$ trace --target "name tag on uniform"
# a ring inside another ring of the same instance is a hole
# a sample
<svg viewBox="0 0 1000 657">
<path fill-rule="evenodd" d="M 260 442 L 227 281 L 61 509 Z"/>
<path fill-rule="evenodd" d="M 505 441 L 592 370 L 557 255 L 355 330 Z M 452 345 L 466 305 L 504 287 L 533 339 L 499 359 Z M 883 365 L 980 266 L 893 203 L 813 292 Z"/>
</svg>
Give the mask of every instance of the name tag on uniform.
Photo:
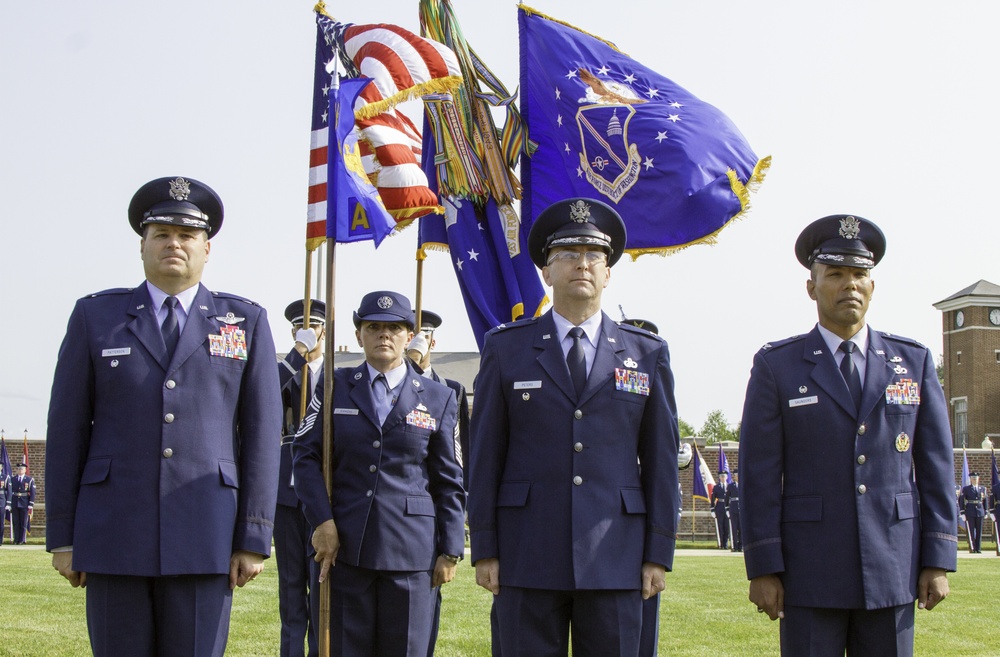
<svg viewBox="0 0 1000 657">
<path fill-rule="evenodd" d="M 812 396 L 795 399 L 789 399 L 789 406 L 793 408 L 801 406 L 817 404 L 818 402 L 818 396 Z"/>
<path fill-rule="evenodd" d="M 130 347 L 126 347 L 122 348 L 106 349 L 102 350 L 102 357 L 110 357 L 130 355 Z"/>
<path fill-rule="evenodd" d="M 536 389 L 541 388 L 542 381 L 538 380 L 536 381 L 516 381 L 514 384 L 514 390 L 527 389 Z"/>
<path fill-rule="evenodd" d="M 355 408 L 334 408 L 333 415 L 350 415 L 355 416 L 359 414 L 359 410 Z"/>
</svg>

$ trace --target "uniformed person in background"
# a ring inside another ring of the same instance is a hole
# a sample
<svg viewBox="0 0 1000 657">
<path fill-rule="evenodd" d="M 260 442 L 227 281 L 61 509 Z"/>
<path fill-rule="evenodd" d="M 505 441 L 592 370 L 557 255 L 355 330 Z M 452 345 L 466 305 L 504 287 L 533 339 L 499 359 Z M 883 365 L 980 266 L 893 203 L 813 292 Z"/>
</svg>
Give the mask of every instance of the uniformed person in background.
<svg viewBox="0 0 1000 657">
<path fill-rule="evenodd" d="M 553 308 L 541 317 L 519 321 L 489 332 L 484 346 L 472 420 L 469 513 L 472 550 L 478 584 L 495 594 L 503 657 L 567 655 L 570 636 L 575 657 L 638 654 L 643 601 L 665 588 L 665 571 L 672 567 L 678 519 L 678 431 L 667 343 L 649 332 L 613 322 L 601 309 L 601 296 L 626 245 L 625 225 L 613 208 L 597 200 L 574 198 L 552 204 L 538 216 L 529 235 L 529 253 L 553 292 Z"/>
<path fill-rule="evenodd" d="M 12 489 L 10 476 L 4 470 L 2 463 L 0 463 L 0 545 L 3 544 L 5 533 L 5 523 L 6 517 L 11 511 Z"/>
<path fill-rule="evenodd" d="M 742 552 L 743 549 L 739 486 L 738 475 L 738 470 L 734 468 L 731 473 L 731 480 L 726 488 L 725 501 L 727 511 L 729 518 L 731 546 L 733 552 Z"/>
<path fill-rule="evenodd" d="M 970 475 L 970 484 L 963 487 L 959 499 L 960 513 L 965 520 L 968 533 L 971 553 L 981 553 L 982 526 L 985 514 L 986 492 L 985 487 L 979 485 L 979 474 L 973 471 Z"/>
<path fill-rule="evenodd" d="M 320 581 L 330 577 L 331 606 L 330 641 L 334 655 L 422 657 L 428 653 L 437 587 L 451 580 L 464 553 L 465 493 L 455 451 L 457 402 L 451 388 L 420 376 L 403 352 L 411 339 L 414 319 L 408 299 L 392 291 L 376 291 L 364 296 L 354 318 L 358 343 L 366 357 L 360 367 L 335 369 L 332 408 L 323 407 L 325 379 L 321 380 L 295 440 L 293 463 L 296 490 L 314 532 L 312 541 L 320 567 Z M 327 496 L 323 475 L 323 425 L 332 421 L 332 499 Z"/>
<path fill-rule="evenodd" d="M 222 656 L 227 642 L 233 589 L 257 577 L 270 553 L 276 493 L 281 412 L 273 339 L 264 308 L 240 296 L 210 291 L 199 282 L 223 218 L 223 202 L 211 188 L 193 179 L 170 177 L 151 181 L 135 192 L 128 210 L 129 224 L 142 237 L 139 246 L 146 279 L 135 288 L 106 290 L 77 301 L 57 361 L 50 401 L 46 450 L 47 544 L 55 568 L 74 586 L 86 586 L 87 618 L 92 650 L 96 656 Z"/>
<path fill-rule="evenodd" d="M 23 462 L 18 464 L 15 476 L 11 478 L 11 523 L 13 531 L 13 544 L 25 544 L 30 521 L 35 500 L 36 487 L 34 478 L 27 474 L 27 464 Z"/>
<path fill-rule="evenodd" d="M 284 315 L 291 325 L 293 347 L 278 365 L 278 369 L 284 418 L 282 435 L 274 534 L 279 589 L 279 615 L 281 620 L 280 657 L 300 657 L 307 654 L 311 657 L 318 655 L 318 586 L 314 592 L 310 583 L 316 580 L 311 574 L 313 563 L 310 541 L 311 531 L 293 486 L 292 463 L 292 444 L 299 425 L 302 393 L 302 372 L 304 364 L 308 362 L 306 398 L 310 400 L 323 369 L 326 314 L 325 302 L 311 299 L 309 323 L 304 322 L 304 300 L 298 299 L 287 305 Z"/>
<path fill-rule="evenodd" d="M 809 333 L 766 345 L 755 355 L 744 406 L 740 438 L 741 504 L 746 569 L 750 584 L 750 601 L 773 620 L 780 618 L 781 653 L 786 656 L 905 656 L 913 653 L 914 599 L 922 609 L 933 609 L 949 592 L 946 572 L 956 570 L 956 507 L 953 495 L 952 443 L 947 407 L 930 350 L 910 339 L 870 329 L 865 318 L 875 285 L 869 273 L 885 253 L 885 239 L 879 227 L 859 216 L 835 215 L 815 221 L 802 231 L 794 249 L 799 262 L 811 271 L 805 291 L 816 302 L 819 324 Z"/>
<path fill-rule="evenodd" d="M 442 377 L 434 370 L 431 361 L 431 352 L 436 346 L 434 332 L 442 323 L 441 315 L 427 310 L 421 310 L 419 330 L 413 336 L 406 348 L 406 353 L 422 376 L 446 385 L 455 392 L 458 405 L 458 440 L 456 444 L 456 457 L 463 470 L 463 484 L 468 491 L 467 463 L 468 459 L 470 418 L 468 400 L 465 388 L 460 382 Z M 428 657 L 432 657 L 438 634 L 442 599 L 440 586 L 438 587 Z"/>
<path fill-rule="evenodd" d="M 716 524 L 717 532 L 717 547 L 720 549 L 727 549 L 729 545 L 729 523 L 726 500 L 728 472 L 724 470 L 718 470 L 718 482 L 713 488 L 710 501 L 712 508 L 711 514 Z"/>
</svg>

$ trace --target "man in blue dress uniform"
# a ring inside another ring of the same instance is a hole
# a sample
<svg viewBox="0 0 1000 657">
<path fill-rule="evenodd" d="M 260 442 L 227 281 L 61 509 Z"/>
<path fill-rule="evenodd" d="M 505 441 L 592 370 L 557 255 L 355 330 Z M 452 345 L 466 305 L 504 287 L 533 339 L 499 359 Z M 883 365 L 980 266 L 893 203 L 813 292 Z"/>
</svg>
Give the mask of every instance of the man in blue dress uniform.
<svg viewBox="0 0 1000 657">
<path fill-rule="evenodd" d="M 981 553 L 982 526 L 985 515 L 986 492 L 985 487 L 979 485 L 979 474 L 973 471 L 970 475 L 970 484 L 963 487 L 960 496 L 959 503 L 962 515 L 965 519 L 967 530 L 969 534 L 970 552 L 975 553 Z"/>
<path fill-rule="evenodd" d="M 495 595 L 503 657 L 568 655 L 570 634 L 576 657 L 638 654 L 643 602 L 665 588 L 665 571 L 671 569 L 678 521 L 678 431 L 667 343 L 650 332 L 614 322 L 600 310 L 601 295 L 626 244 L 625 224 L 611 207 L 597 200 L 574 198 L 553 204 L 538 216 L 529 235 L 529 253 L 553 292 L 553 309 L 542 316 L 499 327 L 487 335 L 476 385 L 471 444 L 469 520 L 477 583 Z"/>
<path fill-rule="evenodd" d="M 36 488 L 34 478 L 27 474 L 27 464 L 22 462 L 17 467 L 15 476 L 11 478 L 11 522 L 13 530 L 13 544 L 25 544 L 28 527 L 35 500 Z"/>
<path fill-rule="evenodd" d="M 740 498 L 738 476 L 738 469 L 733 469 L 731 473 L 732 481 L 727 485 L 725 495 L 725 502 L 727 513 L 729 517 L 730 535 L 733 552 L 742 552 L 742 530 L 740 510 Z"/>
<path fill-rule="evenodd" d="M 724 470 L 719 470 L 718 475 L 718 482 L 713 488 L 710 501 L 712 508 L 711 514 L 716 523 L 718 547 L 720 549 L 727 549 L 729 542 L 729 523 L 726 500 L 728 486 L 726 482 L 729 474 Z"/>
<path fill-rule="evenodd" d="M 301 503 L 295 493 L 292 469 L 292 444 L 299 425 L 302 395 L 302 372 L 304 363 L 308 363 L 306 400 L 310 399 L 322 372 L 324 361 L 325 303 L 314 299 L 310 301 L 309 323 L 304 322 L 304 301 L 299 299 L 287 305 L 284 316 L 291 323 L 294 346 L 278 366 L 284 417 L 281 448 L 274 536 L 279 588 L 279 614 L 281 621 L 280 657 L 315 657 L 318 653 L 317 617 L 318 611 L 318 587 L 313 591 L 311 548 L 309 542 L 311 530 L 303 513 Z M 308 654 L 304 649 L 308 640 Z"/>
<path fill-rule="evenodd" d="M 10 476 L 4 470 L 2 463 L 0 463 L 0 546 L 3 542 L 5 533 L 5 522 L 6 516 L 11 510 L 12 489 Z"/>
<path fill-rule="evenodd" d="M 879 227 L 859 216 L 835 215 L 812 222 L 799 236 L 794 250 L 800 263 L 811 270 L 805 291 L 817 304 L 819 323 L 810 333 L 765 345 L 755 356 L 744 406 L 740 439 L 741 503 L 746 571 L 750 582 L 750 601 L 773 620 L 779 618 L 782 656 L 877 657 L 913 655 L 914 599 L 922 609 L 933 609 L 948 593 L 947 571 L 955 571 L 957 546 L 951 437 L 946 404 L 930 350 L 909 339 L 871 329 L 864 320 L 875 285 L 869 273 L 885 253 L 885 239 Z"/>
<path fill-rule="evenodd" d="M 211 188 L 193 179 L 170 177 L 151 181 L 135 192 L 128 211 L 130 225 L 141 236 L 140 251 L 146 279 L 135 288 L 106 290 L 77 301 L 57 362 L 50 402 L 46 450 L 47 544 L 55 568 L 74 586 L 86 586 L 87 618 L 92 651 L 98 656 L 222 656 L 227 640 L 233 589 L 257 577 L 270 551 L 276 493 L 281 410 L 274 344 L 264 308 L 242 297 L 208 290 L 200 282 L 211 244 L 223 221 L 223 202 Z"/>
<path fill-rule="evenodd" d="M 412 335 L 414 318 L 407 298 L 395 292 L 380 291 L 366 294 L 354 316 L 358 342 L 365 352 L 365 362 L 354 368 L 337 368 L 332 379 L 321 379 L 292 447 L 295 488 L 311 526 L 321 582 L 329 575 L 331 598 L 330 641 L 333 653 L 345 657 L 423 657 L 428 654 L 437 587 L 451 580 L 464 553 L 465 490 L 455 452 L 457 403 L 451 388 L 420 376 L 403 352 Z M 323 475 L 323 426 L 332 421 L 331 493 L 328 497 Z M 331 407 L 324 407 L 324 386 L 334 385 Z"/>
</svg>

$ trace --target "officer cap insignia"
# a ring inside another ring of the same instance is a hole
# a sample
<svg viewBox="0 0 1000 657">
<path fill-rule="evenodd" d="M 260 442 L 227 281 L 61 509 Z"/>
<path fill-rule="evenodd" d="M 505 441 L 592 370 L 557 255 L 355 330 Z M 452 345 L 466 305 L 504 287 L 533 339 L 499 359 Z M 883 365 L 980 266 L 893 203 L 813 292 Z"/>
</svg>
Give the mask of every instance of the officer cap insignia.
<svg viewBox="0 0 1000 657">
<path fill-rule="evenodd" d="M 590 206 L 582 200 L 578 200 L 569 206 L 570 219 L 574 222 L 579 223 L 586 223 L 590 218 Z"/>
<path fill-rule="evenodd" d="M 392 307 L 393 301 L 391 297 L 387 296 L 381 296 L 377 301 L 378 307 L 384 310 Z"/>
<path fill-rule="evenodd" d="M 177 177 L 176 179 L 169 181 L 170 190 L 168 191 L 171 198 L 177 201 L 186 201 L 190 195 L 190 183 L 182 177 Z"/>
<path fill-rule="evenodd" d="M 854 216 L 845 216 L 840 221 L 839 235 L 844 238 L 850 240 L 857 239 L 860 232 L 860 222 Z"/>
</svg>

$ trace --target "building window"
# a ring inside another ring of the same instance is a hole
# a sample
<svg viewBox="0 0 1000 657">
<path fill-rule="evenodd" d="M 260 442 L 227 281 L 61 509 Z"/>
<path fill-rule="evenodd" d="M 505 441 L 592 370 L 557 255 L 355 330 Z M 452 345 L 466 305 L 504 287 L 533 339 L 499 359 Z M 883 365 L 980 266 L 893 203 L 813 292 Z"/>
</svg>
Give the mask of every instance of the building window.
<svg viewBox="0 0 1000 657">
<path fill-rule="evenodd" d="M 966 447 L 968 442 L 968 405 L 967 398 L 956 398 L 952 401 L 954 412 L 954 447 Z"/>
<path fill-rule="evenodd" d="M 995 350 L 995 354 L 996 362 L 999 363 L 1000 363 L 1000 350 Z"/>
<path fill-rule="evenodd" d="M 956 365 L 961 365 L 961 359 L 962 353 L 963 352 L 960 351 L 956 352 Z"/>
</svg>

